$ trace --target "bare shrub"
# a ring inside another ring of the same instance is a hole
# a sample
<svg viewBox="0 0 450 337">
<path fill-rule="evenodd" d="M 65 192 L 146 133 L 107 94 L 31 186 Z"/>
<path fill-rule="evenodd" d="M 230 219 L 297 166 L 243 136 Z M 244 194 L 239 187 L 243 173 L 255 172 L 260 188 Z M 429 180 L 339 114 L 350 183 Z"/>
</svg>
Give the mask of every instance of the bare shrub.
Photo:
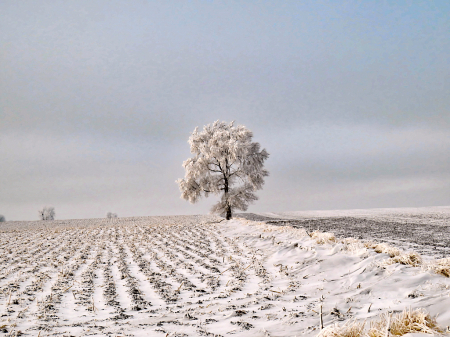
<svg viewBox="0 0 450 337">
<path fill-rule="evenodd" d="M 54 220 L 55 216 L 55 210 L 53 206 L 44 206 L 43 209 L 39 211 L 39 216 L 41 220 Z"/>
<path fill-rule="evenodd" d="M 0 214 L 0 222 L 5 222 L 6 220 L 4 216 Z"/>
<path fill-rule="evenodd" d="M 108 219 L 118 218 L 118 217 L 117 213 L 108 212 L 106 216 Z"/>
</svg>

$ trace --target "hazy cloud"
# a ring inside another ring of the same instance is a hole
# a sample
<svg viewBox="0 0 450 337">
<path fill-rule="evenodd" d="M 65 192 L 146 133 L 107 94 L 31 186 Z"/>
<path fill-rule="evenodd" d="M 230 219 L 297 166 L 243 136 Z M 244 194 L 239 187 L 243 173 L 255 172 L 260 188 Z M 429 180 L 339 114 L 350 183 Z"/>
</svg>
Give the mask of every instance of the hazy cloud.
<svg viewBox="0 0 450 337">
<path fill-rule="evenodd" d="M 259 201 L 250 210 L 258 211 L 371 207 L 446 205 L 450 203 L 449 185 L 450 69 L 448 58 L 450 51 L 450 5 L 444 2 L 343 2 L 223 3 L 199 1 L 188 3 L 81 1 L 75 3 L 6 1 L 1 3 L 0 42 L 0 152 L 2 160 L 0 182 L 0 211 L 9 219 L 36 219 L 36 210 L 47 204 L 54 204 L 57 218 L 104 216 L 108 210 L 123 215 L 200 213 L 208 211 L 211 199 L 194 206 L 181 200 L 174 180 L 184 175 L 181 163 L 190 155 L 186 140 L 193 129 L 217 120 L 235 120 L 254 131 L 255 139 L 272 154 L 267 163 L 271 175 Z"/>
</svg>

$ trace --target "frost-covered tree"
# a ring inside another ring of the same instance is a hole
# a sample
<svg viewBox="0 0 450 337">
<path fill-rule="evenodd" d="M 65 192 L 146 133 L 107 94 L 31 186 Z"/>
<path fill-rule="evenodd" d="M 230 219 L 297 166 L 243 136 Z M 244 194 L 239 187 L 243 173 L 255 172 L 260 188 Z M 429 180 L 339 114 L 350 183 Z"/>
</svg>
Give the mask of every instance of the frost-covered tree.
<svg viewBox="0 0 450 337">
<path fill-rule="evenodd" d="M 206 197 L 210 194 L 221 195 L 220 201 L 212 207 L 211 212 L 225 216 L 227 220 L 231 219 L 234 209 L 246 211 L 249 203 L 258 199 L 254 192 L 262 188 L 264 181 L 264 177 L 268 176 L 268 171 L 263 168 L 264 162 L 270 154 L 264 149 L 260 151 L 260 144 L 252 141 L 253 133 L 242 125 L 234 126 L 234 122 L 228 123 L 216 121 L 212 124 L 206 125 L 200 133 L 196 127 L 188 141 L 193 158 L 188 159 L 182 164 L 186 171 L 184 179 L 178 179 L 177 182 L 181 191 L 181 197 L 193 203 L 197 202 L 203 193 Z"/>
<path fill-rule="evenodd" d="M 0 214 L 0 222 L 5 222 L 6 220 L 4 216 Z"/>
<path fill-rule="evenodd" d="M 108 212 L 106 216 L 108 219 L 117 218 L 118 218 L 118 215 L 116 213 Z"/>
<path fill-rule="evenodd" d="M 41 210 L 39 212 L 39 216 L 41 220 L 54 220 L 55 216 L 55 210 L 53 206 L 46 206 Z"/>
</svg>

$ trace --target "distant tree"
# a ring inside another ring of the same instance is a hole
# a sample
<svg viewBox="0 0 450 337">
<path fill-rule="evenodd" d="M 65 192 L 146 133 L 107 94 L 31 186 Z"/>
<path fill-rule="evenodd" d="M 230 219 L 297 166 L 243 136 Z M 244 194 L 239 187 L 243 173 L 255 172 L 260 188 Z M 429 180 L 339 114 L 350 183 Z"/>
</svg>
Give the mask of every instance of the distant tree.
<svg viewBox="0 0 450 337">
<path fill-rule="evenodd" d="M 118 215 L 116 213 L 108 212 L 106 216 L 108 219 L 117 218 L 118 218 Z"/>
<path fill-rule="evenodd" d="M 6 220 L 4 216 L 2 215 L 0 215 L 0 222 L 5 222 Z"/>
<path fill-rule="evenodd" d="M 259 198 L 253 193 L 263 187 L 264 177 L 268 176 L 268 171 L 262 168 L 265 160 L 270 156 L 265 149 L 260 150 L 260 144 L 252 141 L 253 133 L 242 125 L 234 126 L 234 122 L 228 123 L 216 121 L 212 124 L 207 124 L 200 133 L 196 127 L 188 141 L 191 153 L 195 156 L 184 161 L 183 166 L 186 170 L 185 178 L 177 180 L 181 193 L 181 197 L 193 203 L 198 202 L 203 192 L 206 198 L 210 193 L 217 195 L 221 194 L 221 200 L 211 208 L 211 212 L 225 216 L 227 220 L 232 219 L 232 214 L 235 209 L 246 211 L 249 203 Z"/>
<path fill-rule="evenodd" d="M 39 216 L 41 220 L 54 220 L 55 216 L 55 210 L 53 206 L 46 206 L 41 210 L 39 212 Z"/>
</svg>

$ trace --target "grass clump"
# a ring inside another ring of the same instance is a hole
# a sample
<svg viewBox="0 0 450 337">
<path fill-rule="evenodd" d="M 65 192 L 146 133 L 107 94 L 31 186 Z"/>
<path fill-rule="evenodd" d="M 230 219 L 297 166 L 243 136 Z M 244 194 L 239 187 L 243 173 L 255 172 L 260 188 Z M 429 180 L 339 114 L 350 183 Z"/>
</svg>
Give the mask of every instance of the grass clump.
<svg viewBox="0 0 450 337">
<path fill-rule="evenodd" d="M 418 253 L 414 252 L 403 253 L 400 249 L 391 246 L 385 243 L 377 243 L 372 241 L 364 242 L 364 247 L 374 249 L 378 253 L 382 253 L 389 254 L 390 258 L 382 262 L 382 266 L 393 265 L 391 264 L 399 263 L 405 265 L 409 265 L 415 267 L 417 267 L 423 264 L 422 257 Z M 449 272 L 450 276 L 450 263 L 446 263 L 447 269 L 443 268 L 443 273 Z M 430 269 L 435 269 L 434 267 Z"/>
<path fill-rule="evenodd" d="M 364 243 L 360 240 L 350 237 L 340 240 L 344 245 L 344 249 L 348 251 L 353 252 L 366 247 Z"/>
<path fill-rule="evenodd" d="M 335 325 L 329 326 L 323 329 L 318 335 L 318 337 L 358 337 L 363 336 L 364 330 L 365 322 L 360 323 L 353 320 L 347 322 L 341 327 L 337 322 Z"/>
<path fill-rule="evenodd" d="M 315 231 L 310 234 L 310 236 L 311 238 L 315 240 L 317 244 L 328 244 L 335 243 L 338 241 L 333 233 Z"/>
<path fill-rule="evenodd" d="M 391 265 L 397 263 L 399 263 L 405 265 L 410 265 L 414 267 L 419 267 L 422 263 L 422 259 L 420 255 L 418 253 L 414 252 L 409 252 L 407 253 L 398 255 L 384 261 L 383 261 L 382 265 Z"/>
<path fill-rule="evenodd" d="M 422 259 L 420 255 L 418 253 L 414 252 L 410 252 L 408 253 L 403 254 L 393 257 L 392 259 L 394 263 L 399 263 L 405 265 L 410 265 L 416 267 L 421 265 L 422 263 Z"/>
<path fill-rule="evenodd" d="M 385 243 L 379 243 L 381 244 L 376 244 L 374 248 L 375 252 L 380 253 L 385 253 L 389 255 L 392 258 L 401 254 L 401 251 L 397 248 L 391 246 Z"/>
<path fill-rule="evenodd" d="M 429 263 L 426 267 L 426 269 L 431 270 L 436 273 L 442 275 L 446 277 L 450 277 L 450 258 L 444 258 L 442 259 L 436 260 Z"/>
<path fill-rule="evenodd" d="M 391 258 L 393 257 L 401 254 L 401 251 L 397 248 L 391 246 L 385 243 L 379 243 L 372 241 L 368 241 L 363 243 L 366 248 L 373 249 L 378 253 L 384 253 L 388 254 Z"/>
<path fill-rule="evenodd" d="M 353 320 L 346 322 L 343 326 L 339 326 L 338 323 L 329 326 L 323 329 L 316 337 L 374 337 L 401 336 L 410 333 L 423 333 L 435 335 L 445 334 L 445 330 L 438 326 L 435 318 L 432 317 L 421 309 L 417 309 L 412 312 L 411 308 L 393 316 L 389 313 L 381 314 L 379 319 L 371 322 L 369 330 L 365 330 L 365 321 L 360 323 Z"/>
<path fill-rule="evenodd" d="M 410 333 L 442 334 L 445 331 L 437 325 L 436 319 L 432 317 L 421 309 L 412 310 L 408 309 L 390 318 L 388 313 L 382 314 L 379 320 L 371 323 L 370 329 L 367 334 L 368 337 L 386 337 L 387 325 L 390 320 L 389 329 L 390 327 L 389 334 L 395 336 L 401 336 Z"/>
</svg>

